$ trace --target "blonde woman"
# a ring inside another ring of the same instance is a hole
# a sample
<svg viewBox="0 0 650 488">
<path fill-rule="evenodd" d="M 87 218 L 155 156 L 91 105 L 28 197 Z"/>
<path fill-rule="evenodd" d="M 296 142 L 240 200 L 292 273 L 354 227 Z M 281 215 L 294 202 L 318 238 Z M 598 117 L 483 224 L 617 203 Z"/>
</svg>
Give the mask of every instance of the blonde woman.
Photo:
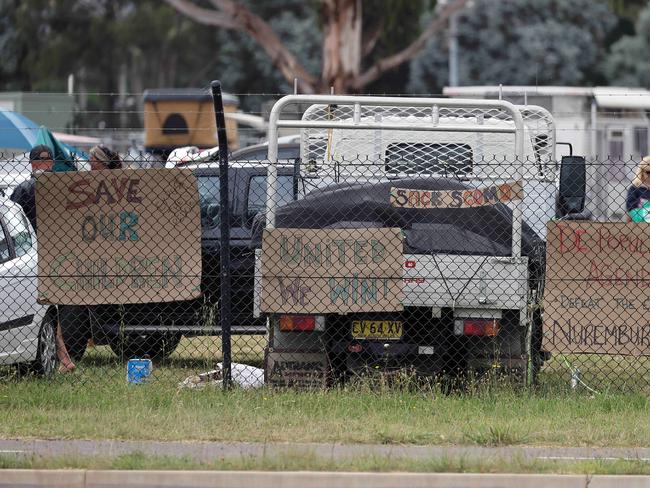
<svg viewBox="0 0 650 488">
<path fill-rule="evenodd" d="M 632 184 L 628 190 L 626 202 L 626 210 L 628 213 L 628 221 L 633 221 L 637 222 L 650 221 L 650 156 L 645 156 L 637 168 L 637 172 Z"/>
</svg>

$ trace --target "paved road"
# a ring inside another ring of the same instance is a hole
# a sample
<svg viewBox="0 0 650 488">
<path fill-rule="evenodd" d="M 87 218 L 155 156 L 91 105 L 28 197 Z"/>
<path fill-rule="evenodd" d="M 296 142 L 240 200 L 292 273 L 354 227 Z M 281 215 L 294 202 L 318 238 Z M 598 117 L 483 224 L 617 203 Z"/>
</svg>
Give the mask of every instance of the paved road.
<svg viewBox="0 0 650 488">
<path fill-rule="evenodd" d="M 116 456 L 136 451 L 155 456 L 188 457 L 201 461 L 208 461 L 221 458 L 258 457 L 266 456 L 273 457 L 288 453 L 310 453 L 328 459 L 344 459 L 356 456 L 407 457 L 413 459 L 425 459 L 445 456 L 449 458 L 461 457 L 486 460 L 515 458 L 549 460 L 638 460 L 650 463 L 650 448 L 590 448 L 568 447 L 489 447 L 467 446 L 428 446 L 324 444 L 310 443 L 289 444 L 279 443 L 167 442 L 145 441 L 89 440 L 0 440 L 0 454 L 35 455 L 47 457 L 66 455 L 105 456 Z"/>
</svg>

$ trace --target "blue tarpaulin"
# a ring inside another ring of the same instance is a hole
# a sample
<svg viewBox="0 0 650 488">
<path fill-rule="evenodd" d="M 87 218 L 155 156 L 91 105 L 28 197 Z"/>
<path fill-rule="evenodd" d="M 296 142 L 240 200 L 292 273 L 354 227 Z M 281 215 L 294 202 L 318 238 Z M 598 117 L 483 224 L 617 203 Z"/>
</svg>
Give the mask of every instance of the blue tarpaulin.
<svg viewBox="0 0 650 488">
<path fill-rule="evenodd" d="M 53 171 L 58 172 L 75 171 L 77 168 L 75 161 L 75 157 L 82 159 L 89 159 L 83 152 L 79 151 L 72 147 L 62 143 L 45 127 L 40 127 L 35 143 L 36 145 L 40 144 L 47 145 L 52 150 L 54 157 L 54 164 Z"/>
<path fill-rule="evenodd" d="M 19 113 L 0 108 L 0 152 L 28 152 L 35 144 L 40 126 L 28 118 Z"/>
</svg>

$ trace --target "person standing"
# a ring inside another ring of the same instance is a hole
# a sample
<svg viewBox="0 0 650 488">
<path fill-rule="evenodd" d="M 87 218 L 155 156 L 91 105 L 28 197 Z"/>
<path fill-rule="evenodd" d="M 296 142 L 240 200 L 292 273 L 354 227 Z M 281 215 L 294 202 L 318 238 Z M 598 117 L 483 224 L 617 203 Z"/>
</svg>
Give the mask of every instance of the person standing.
<svg viewBox="0 0 650 488">
<path fill-rule="evenodd" d="M 635 178 L 633 179 L 632 184 L 628 189 L 626 201 L 626 210 L 628 214 L 628 221 L 633 221 L 637 222 L 650 221 L 650 156 L 645 156 L 638 166 Z"/>
<path fill-rule="evenodd" d="M 35 195 L 36 176 L 41 173 L 53 171 L 54 161 L 52 150 L 47 145 L 36 145 L 30 152 L 30 162 L 32 171 L 30 179 L 23 182 L 15 188 L 10 197 L 11 200 L 19 204 L 25 213 L 33 229 L 37 234 L 37 219 Z M 60 306 L 56 308 L 58 315 L 56 335 L 56 342 L 57 356 L 60 364 L 59 369 L 59 373 L 67 373 L 75 370 L 76 366 L 69 355 L 63 336 L 61 324 L 62 316 L 65 312 L 64 307 Z"/>
<path fill-rule="evenodd" d="M 34 230 L 37 231 L 35 196 L 35 188 L 36 176 L 42 172 L 53 172 L 54 159 L 51 149 L 45 145 L 37 145 L 30 152 L 31 175 L 29 179 L 18 185 L 11 194 L 10 199 L 20 205 L 27 216 Z"/>
<path fill-rule="evenodd" d="M 119 169 L 123 168 L 120 156 L 114 151 L 103 145 L 97 145 L 90 149 L 89 153 L 90 155 L 90 161 L 91 170 Z"/>
</svg>

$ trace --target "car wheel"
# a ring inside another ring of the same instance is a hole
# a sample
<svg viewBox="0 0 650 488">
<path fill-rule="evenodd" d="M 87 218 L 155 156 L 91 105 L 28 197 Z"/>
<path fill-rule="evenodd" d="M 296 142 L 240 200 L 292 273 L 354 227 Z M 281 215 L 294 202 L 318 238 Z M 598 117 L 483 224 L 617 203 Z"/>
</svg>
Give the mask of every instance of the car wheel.
<svg viewBox="0 0 650 488">
<path fill-rule="evenodd" d="M 158 360 L 167 358 L 175 350 L 179 343 L 182 335 L 177 333 L 154 332 L 156 333 L 139 334 L 137 333 L 125 333 L 111 339 L 109 343 L 111 348 L 116 355 L 122 359 L 141 358 L 146 358 Z"/>
<path fill-rule="evenodd" d="M 40 328 L 38 338 L 37 355 L 36 359 L 32 364 L 30 369 L 36 374 L 47 377 L 52 375 L 56 372 L 58 364 L 56 345 L 56 326 L 57 328 L 56 316 L 52 314 L 47 314 L 43 320 Z"/>
</svg>

